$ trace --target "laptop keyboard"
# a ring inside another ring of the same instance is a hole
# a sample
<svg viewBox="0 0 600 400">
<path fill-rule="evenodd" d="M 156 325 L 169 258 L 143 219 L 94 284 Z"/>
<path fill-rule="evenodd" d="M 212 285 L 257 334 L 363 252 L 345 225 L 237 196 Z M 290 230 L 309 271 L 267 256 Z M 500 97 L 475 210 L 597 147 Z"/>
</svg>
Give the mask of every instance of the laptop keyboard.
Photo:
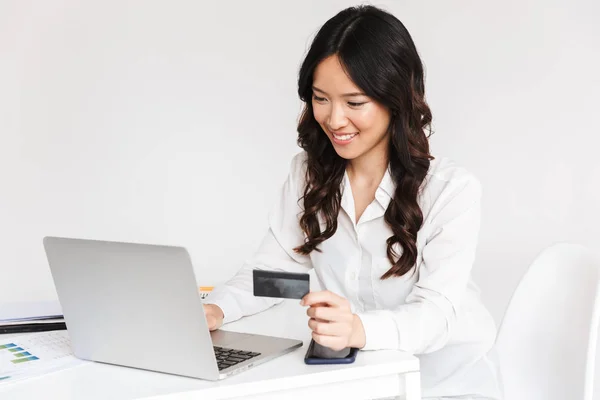
<svg viewBox="0 0 600 400">
<path fill-rule="evenodd" d="M 260 355 L 260 353 L 244 351 L 238 350 L 215 346 L 213 346 L 218 365 L 218 369 L 221 370 L 228 368 L 244 361 L 251 359 Z"/>
</svg>

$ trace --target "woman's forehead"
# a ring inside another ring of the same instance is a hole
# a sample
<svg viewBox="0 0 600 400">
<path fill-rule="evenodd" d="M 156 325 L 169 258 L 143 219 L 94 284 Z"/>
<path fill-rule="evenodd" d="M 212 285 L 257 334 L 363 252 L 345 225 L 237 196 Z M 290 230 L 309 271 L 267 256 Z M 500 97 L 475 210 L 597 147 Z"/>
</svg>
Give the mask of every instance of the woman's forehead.
<svg viewBox="0 0 600 400">
<path fill-rule="evenodd" d="M 342 66 L 337 56 L 333 55 L 320 62 L 315 69 L 313 77 L 313 86 L 319 89 L 329 95 L 341 95 L 358 94 L 363 92 L 354 83 L 347 74 L 345 70 Z"/>
</svg>

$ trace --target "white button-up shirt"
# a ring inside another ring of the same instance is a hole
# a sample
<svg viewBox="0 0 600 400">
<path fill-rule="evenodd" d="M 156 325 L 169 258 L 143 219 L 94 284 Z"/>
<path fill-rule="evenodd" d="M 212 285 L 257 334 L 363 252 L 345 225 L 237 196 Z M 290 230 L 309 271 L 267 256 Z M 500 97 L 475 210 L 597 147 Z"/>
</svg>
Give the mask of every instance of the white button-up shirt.
<svg viewBox="0 0 600 400">
<path fill-rule="evenodd" d="M 262 311 L 282 300 L 252 296 L 252 269 L 304 272 L 313 269 L 322 287 L 348 299 L 354 312 L 360 317 L 365 330 L 366 344 L 363 350 L 398 349 L 417 355 L 421 363 L 421 375 L 424 397 L 472 395 L 500 398 L 496 369 L 489 354 L 496 337 L 496 324 L 480 300 L 479 290 L 471 278 L 479 231 L 481 186 L 474 176 L 448 159 L 433 160 L 421 190 L 418 201 L 423 213 L 423 224 L 417 235 L 418 256 L 414 269 L 403 276 L 380 280 L 381 276 L 392 266 L 387 257 L 387 239 L 393 234 L 383 217 L 395 191 L 395 183 L 387 170 L 375 194 L 375 198 L 356 223 L 354 202 L 348 175 L 344 176 L 337 232 L 319 246 L 322 252 L 314 251 L 308 256 L 295 253 L 293 249 L 304 242 L 305 237 L 298 222 L 303 210 L 301 198 L 304 189 L 306 156 L 303 152 L 294 157 L 288 178 L 282 188 L 278 202 L 269 215 L 269 229 L 258 250 L 227 283 L 214 289 L 204 302 L 217 304 L 224 311 L 225 323 Z M 402 254 L 402 249 L 396 244 L 396 254 Z"/>
</svg>

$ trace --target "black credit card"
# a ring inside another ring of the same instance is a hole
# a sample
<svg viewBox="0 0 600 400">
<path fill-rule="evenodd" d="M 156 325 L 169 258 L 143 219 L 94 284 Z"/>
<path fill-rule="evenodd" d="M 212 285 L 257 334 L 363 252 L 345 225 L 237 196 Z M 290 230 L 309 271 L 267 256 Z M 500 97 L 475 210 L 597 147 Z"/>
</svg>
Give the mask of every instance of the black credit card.
<svg viewBox="0 0 600 400">
<path fill-rule="evenodd" d="M 261 297 L 283 298 L 292 299 L 302 299 L 310 290 L 309 273 L 301 273 L 281 272 L 261 270 L 253 270 L 253 285 L 254 296 Z"/>
</svg>

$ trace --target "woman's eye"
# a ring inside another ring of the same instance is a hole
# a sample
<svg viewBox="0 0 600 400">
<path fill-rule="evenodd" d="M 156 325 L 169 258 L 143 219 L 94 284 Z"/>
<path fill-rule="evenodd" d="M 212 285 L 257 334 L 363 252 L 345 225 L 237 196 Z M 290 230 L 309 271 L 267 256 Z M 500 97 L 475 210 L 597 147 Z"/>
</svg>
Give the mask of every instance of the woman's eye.
<svg viewBox="0 0 600 400">
<path fill-rule="evenodd" d="M 361 106 L 365 104 L 365 102 L 348 102 L 348 105 L 352 107 L 357 107 Z"/>
<path fill-rule="evenodd" d="M 313 95 L 313 99 L 318 102 L 324 102 L 326 99 L 322 97 L 318 97 L 317 95 Z"/>
</svg>

